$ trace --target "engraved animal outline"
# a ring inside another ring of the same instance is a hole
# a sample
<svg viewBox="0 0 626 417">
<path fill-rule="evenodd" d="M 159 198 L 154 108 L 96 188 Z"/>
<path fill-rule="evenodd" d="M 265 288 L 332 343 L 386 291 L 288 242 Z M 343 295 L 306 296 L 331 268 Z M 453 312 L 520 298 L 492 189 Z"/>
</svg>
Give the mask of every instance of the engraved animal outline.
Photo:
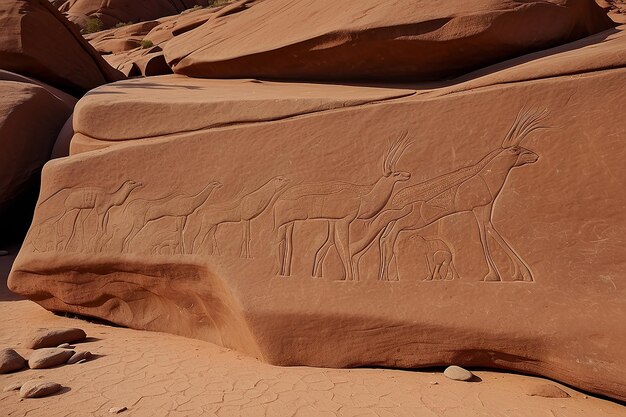
<svg viewBox="0 0 626 417">
<path fill-rule="evenodd" d="M 97 218 L 97 228 L 95 233 L 96 243 L 101 236 L 105 235 L 110 211 L 113 207 L 122 205 L 128 198 L 133 190 L 142 186 L 142 184 L 133 180 L 126 180 L 116 191 L 110 192 L 101 187 L 64 188 L 56 192 L 41 202 L 39 207 L 55 196 L 65 191 L 70 190 L 63 203 L 63 212 L 44 220 L 42 224 L 52 223 L 56 226 L 55 241 L 55 246 L 63 242 L 63 227 L 66 216 L 76 210 L 78 210 L 72 223 L 72 231 L 63 248 L 65 250 L 74 236 L 78 218 L 83 210 L 90 212 L 95 211 Z M 61 242 L 56 241 L 60 236 Z"/>
<path fill-rule="evenodd" d="M 415 241 L 419 239 L 426 248 L 424 255 L 429 274 L 425 281 L 453 280 L 460 278 L 455 266 L 453 250 L 450 249 L 450 245 L 440 238 L 428 239 L 416 233 L 409 237 L 409 242 L 415 246 L 421 245 Z M 445 270 L 445 274 L 442 276 L 442 270 Z"/>
<path fill-rule="evenodd" d="M 130 231 L 124 240 L 122 248 L 123 252 L 128 252 L 130 244 L 137 234 L 139 234 L 148 223 L 167 217 L 173 217 L 178 219 L 177 229 L 179 230 L 182 253 L 185 253 L 184 236 L 185 225 L 189 216 L 202 206 L 216 189 L 221 188 L 222 184 L 216 181 L 211 181 L 198 193 L 194 195 L 178 196 L 159 201 L 148 201 L 132 213 L 132 226 Z"/>
<path fill-rule="evenodd" d="M 243 223 L 243 232 L 240 257 L 245 258 L 251 258 L 251 221 L 261 215 L 274 201 L 281 191 L 285 189 L 289 183 L 289 179 L 284 176 L 276 176 L 255 190 L 243 196 L 221 204 L 213 204 L 198 210 L 196 218 L 200 218 L 199 228 L 192 232 L 190 253 L 195 253 L 197 238 L 200 237 L 199 245 L 203 245 L 207 238 L 210 238 L 211 254 L 219 251 L 215 235 L 219 226 L 228 223 Z M 189 222 L 188 228 L 194 228 L 193 222 Z"/>
<path fill-rule="evenodd" d="M 278 250 L 279 276 L 291 276 L 293 248 L 293 230 L 296 222 L 320 219 L 328 221 L 328 233 L 326 241 L 317 251 L 314 259 L 312 276 L 322 276 L 322 266 L 329 249 L 334 246 L 337 250 L 344 269 L 344 279 L 353 280 L 350 264 L 350 226 L 355 219 L 371 219 L 384 208 L 391 196 L 397 183 L 410 179 L 410 173 L 396 170 L 395 165 L 410 143 L 405 132 L 384 154 L 382 162 L 382 176 L 372 184 L 360 185 L 339 181 L 333 181 L 321 183 L 309 183 L 292 186 L 282 194 L 274 204 L 274 228 L 278 235 Z"/>
<path fill-rule="evenodd" d="M 481 246 L 489 270 L 483 281 L 501 281 L 502 279 L 493 259 L 487 241 L 487 232 L 496 241 L 512 262 L 515 268 L 513 279 L 517 281 L 535 281 L 533 275 L 529 267 L 492 224 L 493 206 L 506 182 L 511 169 L 536 162 L 539 158 L 537 154 L 520 146 L 521 141 L 534 130 L 547 128 L 539 124 L 548 114 L 547 108 L 542 111 L 529 109 L 520 112 L 506 135 L 500 148 L 494 150 L 475 164 L 398 191 L 387 208 L 372 221 L 366 235 L 355 244 L 351 260 L 351 265 L 356 276 L 359 274 L 359 262 L 364 253 L 378 240 L 380 259 L 379 280 L 389 281 L 389 267 L 396 254 L 395 244 L 400 233 L 412 230 L 419 230 L 443 218 L 464 212 L 472 212 L 478 226 Z"/>
</svg>

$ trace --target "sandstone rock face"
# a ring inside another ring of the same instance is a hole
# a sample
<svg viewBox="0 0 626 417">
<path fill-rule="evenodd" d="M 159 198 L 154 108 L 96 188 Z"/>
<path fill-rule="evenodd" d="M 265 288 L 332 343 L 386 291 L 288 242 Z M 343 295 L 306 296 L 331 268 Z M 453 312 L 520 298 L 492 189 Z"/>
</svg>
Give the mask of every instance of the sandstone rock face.
<svg viewBox="0 0 626 417">
<path fill-rule="evenodd" d="M 147 21 L 95 33 L 85 36 L 89 41 L 103 56 L 106 61 L 112 66 L 128 76 L 145 75 L 143 76 L 170 74 L 172 70 L 166 62 L 163 51 L 165 44 L 173 38 L 196 28 L 211 19 L 216 19 L 245 10 L 253 4 L 250 2 L 239 2 L 225 6 L 202 9 L 193 9 L 179 15 L 166 17 L 151 21 Z M 146 44 L 152 44 L 153 47 L 143 48 L 142 41 Z"/>
<path fill-rule="evenodd" d="M 2 349 L 0 352 L 0 374 L 3 374 L 16 371 L 21 369 L 26 365 L 26 360 L 13 349 Z"/>
<path fill-rule="evenodd" d="M 195 77 L 226 78 L 247 77 L 310 80 L 400 80 L 427 80 L 448 78 L 519 55 L 581 38 L 609 28 L 614 24 L 593 0 L 529 1 L 474 0 L 459 2 L 396 0 L 383 2 L 376 0 L 343 1 L 327 0 L 295 0 L 286 5 L 283 0 L 264 0 L 245 11 L 222 19 L 210 20 L 201 27 L 169 42 L 165 49 L 166 59 L 175 72 Z"/>
<path fill-rule="evenodd" d="M 170 15 L 175 15 L 195 6 L 208 6 L 214 2 L 211 0 L 95 0 L 67 0 L 59 6 L 59 10 L 65 14 L 69 20 L 83 25 L 87 17 L 99 18 L 102 21 L 104 29 L 112 27 L 119 23 L 134 23 L 151 20 Z"/>
<path fill-rule="evenodd" d="M 86 334 L 82 329 L 74 328 L 64 328 L 60 329 L 40 329 L 29 344 L 30 348 L 35 349 L 60 346 L 62 344 L 67 344 L 82 341 L 86 338 Z"/>
<path fill-rule="evenodd" d="M 75 28 L 46 0 L 0 0 L 0 23 L 3 33 L 0 37 L 0 69 L 35 78 L 72 94 L 79 95 L 90 89 L 106 83 L 122 79 L 123 75 L 109 66 L 89 44 L 83 39 Z"/>
<path fill-rule="evenodd" d="M 0 215 L 13 206 L 21 204 L 29 190 L 37 187 L 42 166 L 49 160 L 58 134 L 70 114 L 76 100 L 54 89 L 40 83 L 32 82 L 19 76 L 0 71 L 0 150 Z"/>
<path fill-rule="evenodd" d="M 623 282 L 626 244 L 624 122 L 612 112 L 625 106 L 626 60 L 622 27 L 582 41 L 486 69 L 446 86 L 393 87 L 261 82 L 254 80 L 191 80 L 176 75 L 126 81 L 102 87 L 85 96 L 76 108 L 72 156 L 47 164 L 33 224 L 9 278 L 9 287 L 53 311 L 72 311 L 136 328 L 164 331 L 211 341 L 279 365 L 424 367 L 455 363 L 461 366 L 488 366 L 544 375 L 586 390 L 626 400 L 624 332 L 626 289 Z"/>
<path fill-rule="evenodd" d="M 66 363 L 74 354 L 75 352 L 72 350 L 57 348 L 44 348 L 36 350 L 32 353 L 28 361 L 29 367 L 32 369 L 43 369 L 52 367 Z"/>
</svg>

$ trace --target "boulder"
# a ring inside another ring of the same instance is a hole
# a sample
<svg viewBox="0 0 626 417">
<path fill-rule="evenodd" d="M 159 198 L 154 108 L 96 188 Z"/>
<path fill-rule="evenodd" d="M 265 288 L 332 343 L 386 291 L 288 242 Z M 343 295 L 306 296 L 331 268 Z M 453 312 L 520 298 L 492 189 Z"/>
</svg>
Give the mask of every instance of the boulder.
<svg viewBox="0 0 626 417">
<path fill-rule="evenodd" d="M 395 0 L 391 1 L 367 0 L 338 1 L 334 0 L 294 0 L 286 7 L 283 0 L 267 0 L 257 3 L 244 12 L 210 20 L 200 27 L 168 42 L 165 48 L 165 57 L 175 73 L 196 77 L 219 78 L 248 78 L 315 80 L 437 80 L 450 78 L 510 58 L 576 40 L 610 28 L 614 23 L 593 0 L 519 0 L 504 2 L 497 0 L 471 0 L 460 2 L 444 2 L 437 0 Z"/>
<path fill-rule="evenodd" d="M 47 396 L 53 394 L 57 392 L 62 388 L 60 384 L 53 382 L 44 381 L 38 380 L 31 380 L 26 382 L 21 386 L 19 394 L 23 398 L 38 398 Z"/>
<path fill-rule="evenodd" d="M 0 0 L 0 26 L 3 30 L 0 40 L 0 69 L 18 73 L 41 81 L 74 95 L 81 95 L 86 91 L 106 83 L 122 79 L 123 75 L 108 65 L 100 56 L 80 35 L 76 28 L 66 20 L 48 0 Z"/>
<path fill-rule="evenodd" d="M 26 360 L 14 350 L 9 348 L 0 350 L 0 374 L 10 373 L 22 369 L 26 364 Z"/>
<path fill-rule="evenodd" d="M 68 359 L 72 357 L 76 353 L 72 350 L 59 348 L 43 348 L 34 351 L 31 355 L 28 361 L 29 367 L 32 369 L 42 369 L 49 368 L 66 363 Z"/>
<path fill-rule="evenodd" d="M 57 329 L 40 329 L 29 343 L 29 348 L 36 349 L 45 348 L 58 346 L 65 343 L 68 344 L 85 340 L 86 334 L 82 329 L 76 328 L 59 328 Z"/>
<path fill-rule="evenodd" d="M 0 147 L 2 151 L 0 155 L 0 215 L 7 216 L 7 211 L 15 209 L 15 215 L 10 216 L 16 221 L 26 212 L 29 222 L 32 209 L 28 194 L 33 190 L 37 190 L 41 168 L 50 158 L 58 134 L 70 114 L 76 100 L 55 89 L 10 73 L 0 71 Z M 6 228 L 10 227 L 7 221 Z"/>
<path fill-rule="evenodd" d="M 465 367 L 491 367 L 542 375 L 591 392 L 625 401 L 626 288 L 621 283 L 626 263 L 626 217 L 624 123 L 613 111 L 625 107 L 626 57 L 619 50 L 625 39 L 621 27 L 589 42 L 504 64 L 450 85 L 379 86 L 260 82 L 253 80 L 198 80 L 167 76 L 125 81 L 96 89 L 81 100 L 74 115 L 76 129 L 70 157 L 49 163 L 43 171 L 42 189 L 32 226 L 9 278 L 8 287 L 53 311 L 68 311 L 96 317 L 133 328 L 162 331 L 211 341 L 277 365 L 427 367 L 453 363 Z"/>
</svg>

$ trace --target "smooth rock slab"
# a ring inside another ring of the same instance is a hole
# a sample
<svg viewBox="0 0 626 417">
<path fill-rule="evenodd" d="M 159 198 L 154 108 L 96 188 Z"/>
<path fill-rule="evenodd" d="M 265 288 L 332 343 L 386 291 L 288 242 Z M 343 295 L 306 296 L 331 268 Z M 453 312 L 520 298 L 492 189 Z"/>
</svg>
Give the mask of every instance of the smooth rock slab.
<svg viewBox="0 0 626 417">
<path fill-rule="evenodd" d="M 14 350 L 9 348 L 0 350 L 0 374 L 10 373 L 22 369 L 26 364 L 26 360 Z"/>
<path fill-rule="evenodd" d="M 40 329 L 29 343 L 29 348 L 36 349 L 52 347 L 57 347 L 61 348 L 60 344 L 66 344 L 83 341 L 86 337 L 86 333 L 82 329 L 76 328 L 62 328 L 58 329 Z M 66 349 L 69 345 L 67 346 L 62 347 Z"/>
<path fill-rule="evenodd" d="M 530 396 L 537 396 L 547 398 L 570 398 L 570 395 L 565 391 L 559 387 L 553 384 L 547 383 L 534 383 L 532 384 L 528 384 L 526 388 L 526 394 Z"/>
<path fill-rule="evenodd" d="M 29 367 L 32 369 L 40 369 L 49 368 L 66 363 L 74 354 L 73 350 L 54 348 L 43 348 L 37 350 L 32 353 L 28 361 Z"/>
<path fill-rule="evenodd" d="M 466 0 L 462 1 L 418 0 L 314 0 L 291 0 L 287 6 L 283 0 L 264 0 L 253 5 L 248 10 L 218 19 L 212 19 L 198 28 L 175 38 L 165 45 L 165 57 L 175 73 L 196 77 L 215 78 L 248 78 L 310 80 L 379 80 L 396 82 L 401 79 L 415 81 L 446 79 L 513 57 L 571 41 L 608 29 L 615 25 L 593 0 L 535 1 Z"/>
<path fill-rule="evenodd" d="M 26 382 L 21 386 L 19 394 L 21 398 L 36 398 L 43 397 L 54 394 L 59 391 L 63 387 L 59 384 L 54 382 L 49 382 L 37 380 L 31 380 Z"/>
</svg>

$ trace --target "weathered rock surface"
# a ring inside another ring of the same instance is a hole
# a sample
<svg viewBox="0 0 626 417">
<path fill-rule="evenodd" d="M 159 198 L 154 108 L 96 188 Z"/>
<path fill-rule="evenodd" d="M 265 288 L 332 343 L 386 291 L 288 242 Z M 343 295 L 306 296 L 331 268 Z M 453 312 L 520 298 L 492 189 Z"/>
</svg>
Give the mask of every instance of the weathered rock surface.
<svg viewBox="0 0 626 417">
<path fill-rule="evenodd" d="M 0 70 L 0 149 L 0 213 L 4 216 L 9 207 L 20 203 L 29 190 L 37 188 L 41 169 L 50 158 L 58 133 L 72 111 L 72 107 L 76 100 L 52 88 Z"/>
<path fill-rule="evenodd" d="M 172 40 L 164 48 L 167 61 L 176 73 L 197 77 L 220 78 L 264 78 L 310 80 L 435 80 L 448 78 L 516 56 L 572 41 L 607 29 L 614 24 L 593 0 L 526 1 L 475 0 L 459 2 L 396 0 L 383 2 L 376 0 L 357 0 L 348 2 L 296 0 L 287 5 L 281 0 L 264 0 L 245 11 L 222 19 L 210 20 L 199 28 Z"/>
<path fill-rule="evenodd" d="M 23 384 L 22 382 L 15 382 L 8 385 L 7 385 L 3 388 L 3 392 L 7 392 L 20 390 L 20 389 Z"/>
<path fill-rule="evenodd" d="M 75 352 L 72 350 L 56 348 L 42 348 L 34 351 L 31 355 L 28 361 L 29 367 L 32 369 L 43 369 L 52 367 L 66 363 L 68 359 L 72 357 Z"/>
<path fill-rule="evenodd" d="M 94 49 L 81 37 L 76 28 L 63 17 L 57 9 L 46 0 L 0 0 L 0 23 L 3 33 L 0 37 L 0 69 L 31 77 L 75 95 L 80 95 L 86 91 L 106 83 L 122 79 L 123 75 L 108 65 Z"/>
<path fill-rule="evenodd" d="M 86 333 L 82 329 L 76 328 L 62 328 L 58 329 L 40 329 L 29 343 L 29 347 L 33 349 L 37 349 L 51 347 L 60 347 L 59 345 L 66 343 L 70 343 L 83 341 L 86 337 Z"/>
<path fill-rule="evenodd" d="M 67 0 L 59 6 L 59 10 L 65 14 L 67 18 L 80 26 L 84 26 L 88 18 L 97 18 L 101 20 L 103 24 L 103 29 L 111 28 L 117 24 L 124 23 L 134 23 L 152 20 L 165 16 L 176 15 L 195 6 L 200 6 L 204 7 L 213 4 L 214 0 L 96 0 Z"/>
<path fill-rule="evenodd" d="M 87 95 L 76 108 L 72 157 L 48 163 L 32 228 L 12 271 L 8 287 L 51 310 L 91 315 L 136 328 L 163 331 L 209 340 L 279 365 L 422 367 L 453 363 L 469 367 L 488 366 L 544 375 L 596 393 L 626 400 L 624 335 L 621 330 L 626 316 L 626 288 L 623 282 L 626 244 L 624 123 L 611 110 L 625 107 L 626 60 L 620 50 L 624 37 L 620 28 L 572 45 L 481 70 L 470 79 L 446 86 L 379 87 L 202 80 L 171 76 L 127 81 L 102 87 Z"/>
<path fill-rule="evenodd" d="M 570 395 L 565 391 L 559 387 L 553 384 L 549 383 L 529 383 L 526 387 L 526 394 L 530 396 L 537 396 L 547 398 L 570 398 Z"/>
<path fill-rule="evenodd" d="M 26 364 L 26 360 L 13 349 L 7 348 L 0 350 L 0 374 L 10 373 L 22 369 Z"/>
<path fill-rule="evenodd" d="M 20 391 L 20 397 L 25 398 L 38 398 L 47 396 L 53 394 L 57 392 L 62 388 L 60 384 L 54 382 L 50 382 L 38 380 L 31 380 L 26 382 L 21 386 Z"/>
<path fill-rule="evenodd" d="M 458 381 L 469 381 L 473 379 L 474 375 L 469 371 L 461 367 L 457 366 L 450 366 L 445 369 L 443 373 L 447 378 Z"/>
</svg>

